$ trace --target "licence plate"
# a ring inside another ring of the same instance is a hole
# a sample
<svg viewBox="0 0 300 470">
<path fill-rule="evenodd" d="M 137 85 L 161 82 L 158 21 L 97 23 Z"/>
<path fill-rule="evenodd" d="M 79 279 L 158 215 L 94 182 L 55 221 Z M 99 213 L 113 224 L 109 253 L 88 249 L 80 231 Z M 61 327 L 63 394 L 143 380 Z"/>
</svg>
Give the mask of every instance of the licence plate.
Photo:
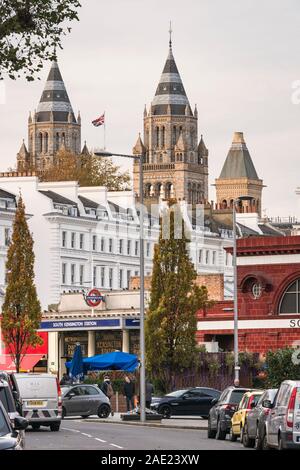
<svg viewBox="0 0 300 470">
<path fill-rule="evenodd" d="M 27 406 L 34 407 L 42 407 L 46 406 L 46 402 L 45 401 L 37 400 L 32 400 L 27 402 Z"/>
</svg>

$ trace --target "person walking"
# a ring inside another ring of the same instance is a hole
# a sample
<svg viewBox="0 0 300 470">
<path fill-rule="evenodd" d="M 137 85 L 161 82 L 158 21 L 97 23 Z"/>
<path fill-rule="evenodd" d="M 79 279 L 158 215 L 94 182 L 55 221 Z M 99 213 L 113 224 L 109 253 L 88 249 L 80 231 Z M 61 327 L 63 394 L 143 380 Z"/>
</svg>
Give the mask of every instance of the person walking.
<svg viewBox="0 0 300 470">
<path fill-rule="evenodd" d="M 154 390 L 153 384 L 148 380 L 146 380 L 146 408 L 149 409 L 150 409 L 152 398 L 152 397 Z"/>
<path fill-rule="evenodd" d="M 111 398 L 113 397 L 114 393 L 114 391 L 109 376 L 105 376 L 103 381 L 100 386 L 100 389 L 109 399 L 111 403 Z M 112 402 L 111 404 L 111 416 L 114 416 L 114 412 L 112 408 Z"/>
<path fill-rule="evenodd" d="M 123 385 L 123 394 L 126 398 L 127 413 L 129 413 L 134 410 L 135 406 L 134 404 L 135 386 L 133 381 L 127 376 L 125 376 L 125 381 Z"/>
<path fill-rule="evenodd" d="M 64 373 L 60 381 L 60 385 L 62 386 L 66 385 L 70 385 L 72 384 L 72 380 L 67 373 Z"/>
</svg>

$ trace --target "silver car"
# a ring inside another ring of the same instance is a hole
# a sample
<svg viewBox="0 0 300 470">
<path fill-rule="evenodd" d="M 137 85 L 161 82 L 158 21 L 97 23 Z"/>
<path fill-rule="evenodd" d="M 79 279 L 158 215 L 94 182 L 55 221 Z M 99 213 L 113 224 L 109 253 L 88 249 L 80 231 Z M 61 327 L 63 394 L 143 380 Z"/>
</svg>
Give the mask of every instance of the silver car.
<svg viewBox="0 0 300 470">
<path fill-rule="evenodd" d="M 267 446 L 276 448 L 280 450 L 285 449 L 296 449 L 300 450 L 300 381 L 294 381 L 286 380 L 281 385 L 278 391 L 274 404 L 270 404 L 271 411 L 267 419 Z"/>
<path fill-rule="evenodd" d="M 64 386 L 61 388 L 62 392 L 62 417 L 71 416 L 79 416 L 86 418 L 91 415 L 97 415 L 101 418 L 107 418 L 111 412 L 111 407 L 109 399 L 96 385 L 92 385 L 78 384 L 79 385 L 68 386 Z"/>
</svg>

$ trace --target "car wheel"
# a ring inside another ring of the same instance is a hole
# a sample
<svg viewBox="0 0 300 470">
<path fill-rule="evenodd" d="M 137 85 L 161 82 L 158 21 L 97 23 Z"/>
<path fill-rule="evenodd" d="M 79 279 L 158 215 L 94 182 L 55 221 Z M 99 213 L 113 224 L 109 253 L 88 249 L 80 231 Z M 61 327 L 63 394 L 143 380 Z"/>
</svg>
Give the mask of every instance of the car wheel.
<svg viewBox="0 0 300 470">
<path fill-rule="evenodd" d="M 158 413 L 162 415 L 164 419 L 169 419 L 171 416 L 171 408 L 169 406 L 165 405 L 164 405 L 159 408 Z"/>
<path fill-rule="evenodd" d="M 216 430 L 212 430 L 211 426 L 211 422 L 209 418 L 208 421 L 208 426 L 207 437 L 210 439 L 214 439 L 216 436 Z"/>
<path fill-rule="evenodd" d="M 111 410 L 109 406 L 105 404 L 104 404 L 100 406 L 98 410 L 98 417 L 103 419 L 108 418 L 109 414 L 110 414 Z"/>
<path fill-rule="evenodd" d="M 66 416 L 66 410 L 63 406 L 62 411 L 62 418 L 63 420 Z"/>
<path fill-rule="evenodd" d="M 242 428 L 241 436 L 241 440 L 245 448 L 250 448 L 254 447 L 255 443 L 255 440 L 250 438 L 249 439 L 248 431 L 248 427 L 246 422 L 243 429 Z"/>
<path fill-rule="evenodd" d="M 222 430 L 221 426 L 221 422 L 219 419 L 217 426 L 216 439 L 219 440 L 225 440 L 226 438 L 226 433 L 227 435 L 226 431 Z"/>
<path fill-rule="evenodd" d="M 59 431 L 60 427 L 60 423 L 52 423 L 50 426 L 50 430 L 53 432 L 55 432 Z"/>
<path fill-rule="evenodd" d="M 206 415 L 204 415 L 200 417 L 203 419 L 206 420 L 208 419 L 208 416 Z"/>
<path fill-rule="evenodd" d="M 233 430 L 231 426 L 229 434 L 229 439 L 231 442 L 235 442 L 237 441 L 237 437 L 239 437 L 233 433 Z"/>
<path fill-rule="evenodd" d="M 81 418 L 86 419 L 90 416 L 88 415 L 81 415 Z"/>
<path fill-rule="evenodd" d="M 34 423 L 32 424 L 31 425 L 33 430 L 39 430 L 40 428 L 40 424 Z"/>
</svg>

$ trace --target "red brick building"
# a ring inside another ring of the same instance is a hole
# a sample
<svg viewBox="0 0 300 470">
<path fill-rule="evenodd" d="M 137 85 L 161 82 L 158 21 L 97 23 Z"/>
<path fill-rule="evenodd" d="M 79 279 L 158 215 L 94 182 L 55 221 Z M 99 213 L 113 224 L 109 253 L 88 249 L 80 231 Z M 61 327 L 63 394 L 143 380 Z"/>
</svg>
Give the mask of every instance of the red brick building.
<svg viewBox="0 0 300 470">
<path fill-rule="evenodd" d="M 239 350 L 244 351 L 265 353 L 269 350 L 280 348 L 300 342 L 300 236 L 288 236 L 286 237 L 259 237 L 241 238 L 237 242 L 238 303 L 239 325 Z M 198 324 L 197 339 L 199 343 L 205 343 L 216 342 L 221 350 L 228 351 L 233 350 L 233 301 L 217 302 L 210 310 L 198 312 Z"/>
</svg>

